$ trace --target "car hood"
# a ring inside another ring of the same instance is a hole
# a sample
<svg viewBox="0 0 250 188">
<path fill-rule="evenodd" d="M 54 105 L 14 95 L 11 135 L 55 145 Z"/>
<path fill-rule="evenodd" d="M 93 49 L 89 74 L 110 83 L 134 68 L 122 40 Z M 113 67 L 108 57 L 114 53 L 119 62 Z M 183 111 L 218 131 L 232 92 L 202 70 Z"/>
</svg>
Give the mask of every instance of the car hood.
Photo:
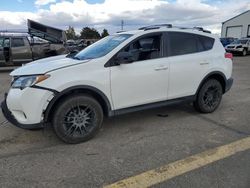
<svg viewBox="0 0 250 188">
<path fill-rule="evenodd" d="M 58 55 L 60 56 L 56 56 L 42 59 L 34 61 L 16 69 L 9 74 L 12 76 L 29 75 L 40 74 L 44 74 L 51 71 L 58 69 L 64 68 L 70 66 L 72 66 L 90 61 L 91 60 L 78 60 L 70 58 L 67 58 L 66 55 Z"/>
</svg>

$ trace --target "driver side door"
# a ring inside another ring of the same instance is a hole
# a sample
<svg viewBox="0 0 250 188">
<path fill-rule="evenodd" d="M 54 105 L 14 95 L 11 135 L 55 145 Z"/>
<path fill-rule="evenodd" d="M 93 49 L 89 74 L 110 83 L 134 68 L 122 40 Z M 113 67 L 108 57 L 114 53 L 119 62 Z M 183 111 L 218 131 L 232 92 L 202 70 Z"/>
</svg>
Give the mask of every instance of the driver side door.
<svg viewBox="0 0 250 188">
<path fill-rule="evenodd" d="M 169 69 L 169 63 L 163 52 L 164 48 L 163 39 L 163 33 L 157 33 L 155 34 L 145 35 L 133 41 L 123 48 L 120 52 L 124 51 L 129 52 L 133 55 L 133 62 L 131 63 L 117 65 L 111 66 L 110 70 L 111 72 L 111 91 L 113 104 L 115 110 L 127 108 L 167 100 L 168 81 Z M 116 59 L 115 57 L 111 59 Z"/>
</svg>

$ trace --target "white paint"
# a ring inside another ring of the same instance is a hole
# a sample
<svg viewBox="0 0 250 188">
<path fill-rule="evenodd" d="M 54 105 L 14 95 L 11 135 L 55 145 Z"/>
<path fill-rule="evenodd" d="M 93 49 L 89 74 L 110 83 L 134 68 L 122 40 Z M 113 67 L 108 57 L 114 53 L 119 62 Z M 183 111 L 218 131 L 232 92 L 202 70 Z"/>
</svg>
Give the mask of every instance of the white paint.
<svg viewBox="0 0 250 188">
<path fill-rule="evenodd" d="M 208 51 L 191 54 L 140 61 L 111 67 L 104 66 L 110 58 L 133 40 L 145 34 L 160 32 L 174 31 L 183 32 L 183 30 L 175 28 L 162 28 L 158 29 L 145 31 L 139 30 L 126 33 L 135 34 L 122 43 L 105 56 L 87 61 L 74 60 L 60 56 L 48 58 L 31 63 L 19 68 L 11 73 L 12 76 L 43 74 L 47 73 L 51 76 L 37 85 L 56 90 L 60 92 L 73 86 L 85 85 L 93 87 L 99 90 L 106 96 L 110 103 L 112 110 L 114 110 L 171 99 L 192 95 L 197 91 L 199 84 L 205 76 L 214 71 L 219 71 L 223 73 L 227 79 L 231 77 L 232 71 L 232 60 L 223 58 L 225 51 L 218 38 L 214 35 L 194 30 L 185 30 L 185 32 L 198 34 L 215 38 L 214 48 Z M 42 113 L 51 98 L 52 92 L 46 90 L 30 88 L 26 88 L 22 90 L 18 89 L 10 89 L 7 99 L 7 103 L 8 107 L 15 117 L 20 123 L 27 124 L 39 123 L 43 117 Z M 26 117 L 22 114 L 25 113 Z"/>
</svg>

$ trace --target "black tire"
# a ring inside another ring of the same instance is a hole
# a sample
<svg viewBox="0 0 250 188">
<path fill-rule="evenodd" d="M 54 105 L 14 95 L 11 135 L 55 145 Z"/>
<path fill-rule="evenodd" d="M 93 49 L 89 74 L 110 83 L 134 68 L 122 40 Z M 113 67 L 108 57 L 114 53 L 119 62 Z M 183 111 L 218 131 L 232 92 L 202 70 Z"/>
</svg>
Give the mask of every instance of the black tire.
<svg viewBox="0 0 250 188">
<path fill-rule="evenodd" d="M 246 56 L 247 54 L 247 50 L 245 48 L 242 53 L 242 56 Z"/>
<path fill-rule="evenodd" d="M 214 79 L 209 79 L 203 84 L 199 91 L 195 103 L 194 101 L 194 106 L 196 110 L 202 113 L 210 113 L 216 110 L 221 102 L 223 91 L 221 83 L 218 80 Z"/>
<path fill-rule="evenodd" d="M 101 127 L 103 118 L 103 111 L 100 105 L 95 99 L 90 96 L 81 94 L 75 94 L 68 97 L 61 102 L 57 107 L 53 116 L 53 127 L 55 132 L 58 137 L 66 143 L 74 144 L 86 141 L 94 137 Z"/>
</svg>

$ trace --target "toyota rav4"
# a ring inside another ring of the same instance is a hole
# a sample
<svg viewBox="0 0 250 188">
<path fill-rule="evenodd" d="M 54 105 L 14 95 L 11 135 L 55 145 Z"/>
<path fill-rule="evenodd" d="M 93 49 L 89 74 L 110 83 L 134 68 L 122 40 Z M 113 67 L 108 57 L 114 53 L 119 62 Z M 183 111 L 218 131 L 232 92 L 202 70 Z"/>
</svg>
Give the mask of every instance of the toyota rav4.
<svg viewBox="0 0 250 188">
<path fill-rule="evenodd" d="M 155 25 L 128 32 L 122 32 L 106 37 L 75 54 L 62 55 L 32 62 L 11 72 L 12 80 L 10 89 L 1 105 L 3 113 L 7 120 L 16 126 L 26 129 L 37 129 L 51 124 L 59 138 L 68 143 L 78 143 L 91 139 L 101 127 L 104 116 L 109 117 L 139 110 L 143 110 L 186 101 L 193 102 L 195 109 L 202 113 L 210 113 L 216 110 L 220 103 L 223 95 L 231 88 L 233 81 L 231 77 L 232 71 L 232 54 L 226 53 L 218 37 L 207 32 L 200 28 L 178 28 L 171 25 Z"/>
</svg>

